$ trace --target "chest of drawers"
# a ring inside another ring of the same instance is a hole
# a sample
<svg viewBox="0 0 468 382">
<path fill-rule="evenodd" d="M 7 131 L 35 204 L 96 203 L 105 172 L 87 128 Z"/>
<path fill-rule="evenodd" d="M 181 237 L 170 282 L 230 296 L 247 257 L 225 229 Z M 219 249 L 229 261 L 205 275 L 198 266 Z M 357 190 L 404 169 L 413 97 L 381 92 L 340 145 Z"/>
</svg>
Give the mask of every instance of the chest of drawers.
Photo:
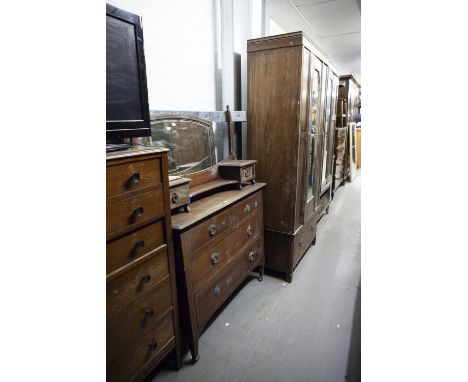
<svg viewBox="0 0 468 382">
<path fill-rule="evenodd" d="M 168 178 L 167 150 L 136 147 L 128 150 L 107 154 L 106 166 L 106 274 L 106 303 L 107 381 L 138 381 L 143 379 L 149 372 L 172 352 L 172 360 L 176 366 L 180 366 L 180 335 L 174 257 L 173 253 Z"/>
<path fill-rule="evenodd" d="M 200 335 L 212 316 L 244 280 L 249 276 L 250 272 L 257 269 L 262 280 L 264 262 L 263 213 L 262 189 L 265 183 L 244 186 L 241 190 L 222 191 L 191 203 L 191 212 L 178 212 L 172 217 L 180 302 L 182 329 L 191 351 L 193 363 L 198 359 L 198 340 Z"/>
</svg>

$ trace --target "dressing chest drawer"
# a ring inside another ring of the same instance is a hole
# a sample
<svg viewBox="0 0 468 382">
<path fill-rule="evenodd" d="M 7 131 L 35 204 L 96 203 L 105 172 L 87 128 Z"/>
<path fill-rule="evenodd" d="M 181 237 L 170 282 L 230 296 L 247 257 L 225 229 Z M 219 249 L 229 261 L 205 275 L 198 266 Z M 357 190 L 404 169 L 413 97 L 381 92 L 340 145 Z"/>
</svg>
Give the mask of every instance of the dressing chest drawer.
<svg viewBox="0 0 468 382">
<path fill-rule="evenodd" d="M 180 366 L 180 335 L 174 257 L 173 251 L 167 167 L 167 150 L 162 149 L 135 147 L 131 149 L 107 154 L 107 193 L 106 208 L 107 212 L 106 235 L 107 242 L 106 259 L 106 303 L 107 381 L 140 381 L 156 366 L 171 353 L 173 364 Z"/>
<path fill-rule="evenodd" d="M 172 218 L 178 277 L 182 281 L 179 290 L 179 296 L 181 301 L 182 329 L 190 347 L 193 362 L 198 359 L 198 339 L 209 320 L 242 282 L 255 270 L 259 271 L 258 279 L 262 280 L 264 263 L 263 228 L 263 210 L 262 189 L 266 184 L 258 183 L 245 186 L 240 190 L 222 191 L 198 201 L 191 202 L 191 212 L 177 212 Z"/>
</svg>

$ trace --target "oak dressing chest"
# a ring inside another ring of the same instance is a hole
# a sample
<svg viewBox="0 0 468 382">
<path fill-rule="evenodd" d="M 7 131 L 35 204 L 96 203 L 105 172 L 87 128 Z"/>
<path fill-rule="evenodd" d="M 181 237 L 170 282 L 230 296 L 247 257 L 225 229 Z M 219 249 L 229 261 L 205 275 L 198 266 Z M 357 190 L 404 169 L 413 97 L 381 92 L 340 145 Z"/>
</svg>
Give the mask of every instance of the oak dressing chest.
<svg viewBox="0 0 468 382">
<path fill-rule="evenodd" d="M 172 360 L 176 367 L 180 364 L 180 336 L 178 308 L 169 198 L 167 149 L 145 148 L 136 146 L 130 149 L 106 154 L 106 181 L 106 215 L 107 219 L 106 236 L 107 243 L 106 260 L 107 317 L 106 321 L 107 341 L 107 381 L 140 381 L 172 351 Z"/>
<path fill-rule="evenodd" d="M 212 126 L 208 121 L 186 115 L 171 115 L 152 117 L 152 141 L 169 148 L 170 174 L 190 179 L 190 210 L 174 209 L 172 213 L 172 222 L 181 323 L 183 342 L 191 351 L 193 363 L 198 360 L 198 339 L 214 314 L 227 300 L 241 283 L 248 278 L 252 271 L 258 271 L 257 279 L 262 280 L 264 263 L 263 216 L 263 193 L 264 183 L 255 183 L 255 160 L 236 160 L 233 150 L 233 124 L 228 123 L 229 153 L 225 159 L 217 163 L 214 153 L 214 142 Z"/>
</svg>

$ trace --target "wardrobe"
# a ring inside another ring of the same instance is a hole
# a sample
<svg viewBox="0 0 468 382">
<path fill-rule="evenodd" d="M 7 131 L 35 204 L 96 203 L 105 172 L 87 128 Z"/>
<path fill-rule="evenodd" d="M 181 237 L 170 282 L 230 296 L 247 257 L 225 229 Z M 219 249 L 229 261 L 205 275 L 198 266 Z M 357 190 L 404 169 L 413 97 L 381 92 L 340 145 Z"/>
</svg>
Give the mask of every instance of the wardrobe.
<svg viewBox="0 0 468 382">
<path fill-rule="evenodd" d="M 333 169 L 334 139 L 336 117 L 335 113 L 339 79 L 336 72 L 327 59 L 302 32 L 284 34 L 249 40 L 247 45 L 248 57 L 248 157 L 258 160 L 256 171 L 258 181 L 267 183 L 264 194 L 265 262 L 265 267 L 283 274 L 290 283 L 294 269 L 311 244 L 315 243 L 318 219 L 328 211 L 331 198 Z"/>
</svg>

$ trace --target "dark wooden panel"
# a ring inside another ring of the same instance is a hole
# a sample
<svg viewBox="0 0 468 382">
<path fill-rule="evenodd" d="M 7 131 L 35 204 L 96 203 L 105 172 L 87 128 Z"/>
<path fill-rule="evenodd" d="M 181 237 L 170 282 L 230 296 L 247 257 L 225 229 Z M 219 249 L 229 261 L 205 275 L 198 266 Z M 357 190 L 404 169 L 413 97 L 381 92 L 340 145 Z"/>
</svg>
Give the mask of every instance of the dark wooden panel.
<svg viewBox="0 0 468 382">
<path fill-rule="evenodd" d="M 247 198 L 236 204 L 232 210 L 232 225 L 234 226 L 247 217 L 254 215 L 258 211 L 263 211 L 262 206 L 262 192 L 258 192 L 253 195 Z"/>
<path fill-rule="evenodd" d="M 282 48 L 250 52 L 248 58 L 248 102 L 249 106 L 248 121 L 248 157 L 258 160 L 256 168 L 257 180 L 268 184 L 264 196 L 264 211 L 265 227 L 274 230 L 291 233 L 295 231 L 295 212 L 297 207 L 296 196 L 300 131 L 299 114 L 299 104 L 301 89 L 302 46 L 296 46 L 289 48 Z"/>
<path fill-rule="evenodd" d="M 143 160 L 120 164 L 107 167 L 106 178 L 106 194 L 107 198 L 118 196 L 120 195 L 124 197 L 126 193 L 133 192 L 141 192 L 150 187 L 159 185 L 162 182 L 160 168 L 161 167 L 160 158 L 153 158 L 151 159 Z"/>
<path fill-rule="evenodd" d="M 108 365 L 107 372 L 107 381 L 116 382 L 134 380 L 133 376 L 138 373 L 139 369 L 149 363 L 156 365 L 160 360 L 160 355 L 165 355 L 165 348 L 173 345 L 175 339 L 172 312 L 170 310 L 163 318 L 160 322 L 135 341 L 133 345 L 127 348 L 115 361 Z"/>
<path fill-rule="evenodd" d="M 107 343 L 107 350 L 106 355 L 108 363 L 114 361 L 124 350 L 129 345 L 136 339 L 141 337 L 147 330 L 153 326 L 165 315 L 172 309 L 172 300 L 171 293 L 170 278 L 166 277 L 160 284 L 154 286 L 143 295 L 126 306 L 120 311 L 107 320 L 107 329 L 106 333 Z"/>
<path fill-rule="evenodd" d="M 195 293 L 201 290 L 203 286 L 219 276 L 236 251 L 241 248 L 250 240 L 256 237 L 262 233 L 262 229 L 261 218 L 259 214 L 254 214 L 231 233 L 202 252 L 193 257 L 192 263 L 193 279 Z"/>
<path fill-rule="evenodd" d="M 147 256 L 157 249 L 162 250 L 167 250 L 167 246 L 165 243 L 163 220 L 160 220 L 141 229 L 128 234 L 108 243 L 106 249 L 106 270 L 108 274 L 134 261 Z"/>
<path fill-rule="evenodd" d="M 118 234 L 121 234 L 132 229 L 140 226 L 162 216 L 164 212 L 164 199 L 162 190 L 154 190 L 137 196 L 112 203 L 107 204 L 106 213 L 106 231 L 108 239 Z"/>
<path fill-rule="evenodd" d="M 238 259 L 231 262 L 225 273 L 213 282 L 209 284 L 207 288 L 196 298 L 198 323 L 200 331 L 202 329 L 215 310 L 223 303 L 230 293 L 231 289 L 237 285 L 244 277 L 243 262 Z"/>
<path fill-rule="evenodd" d="M 248 248 L 241 253 L 241 261 L 243 265 L 243 269 L 245 273 L 249 273 L 251 271 L 256 267 L 264 262 L 264 252 L 263 247 L 264 243 L 263 236 L 261 236 L 254 241 Z"/>
<path fill-rule="evenodd" d="M 216 239 L 222 235 L 222 233 L 229 229 L 231 225 L 230 214 L 228 210 L 225 210 L 205 220 L 189 231 L 189 239 L 191 251 L 192 253 L 196 251 L 200 248 Z"/>
<path fill-rule="evenodd" d="M 163 252 L 153 257 L 141 264 L 140 267 L 132 269 L 121 276 L 107 283 L 107 315 L 110 316 L 123 306 L 141 295 L 169 274 L 167 253 Z"/>
</svg>

